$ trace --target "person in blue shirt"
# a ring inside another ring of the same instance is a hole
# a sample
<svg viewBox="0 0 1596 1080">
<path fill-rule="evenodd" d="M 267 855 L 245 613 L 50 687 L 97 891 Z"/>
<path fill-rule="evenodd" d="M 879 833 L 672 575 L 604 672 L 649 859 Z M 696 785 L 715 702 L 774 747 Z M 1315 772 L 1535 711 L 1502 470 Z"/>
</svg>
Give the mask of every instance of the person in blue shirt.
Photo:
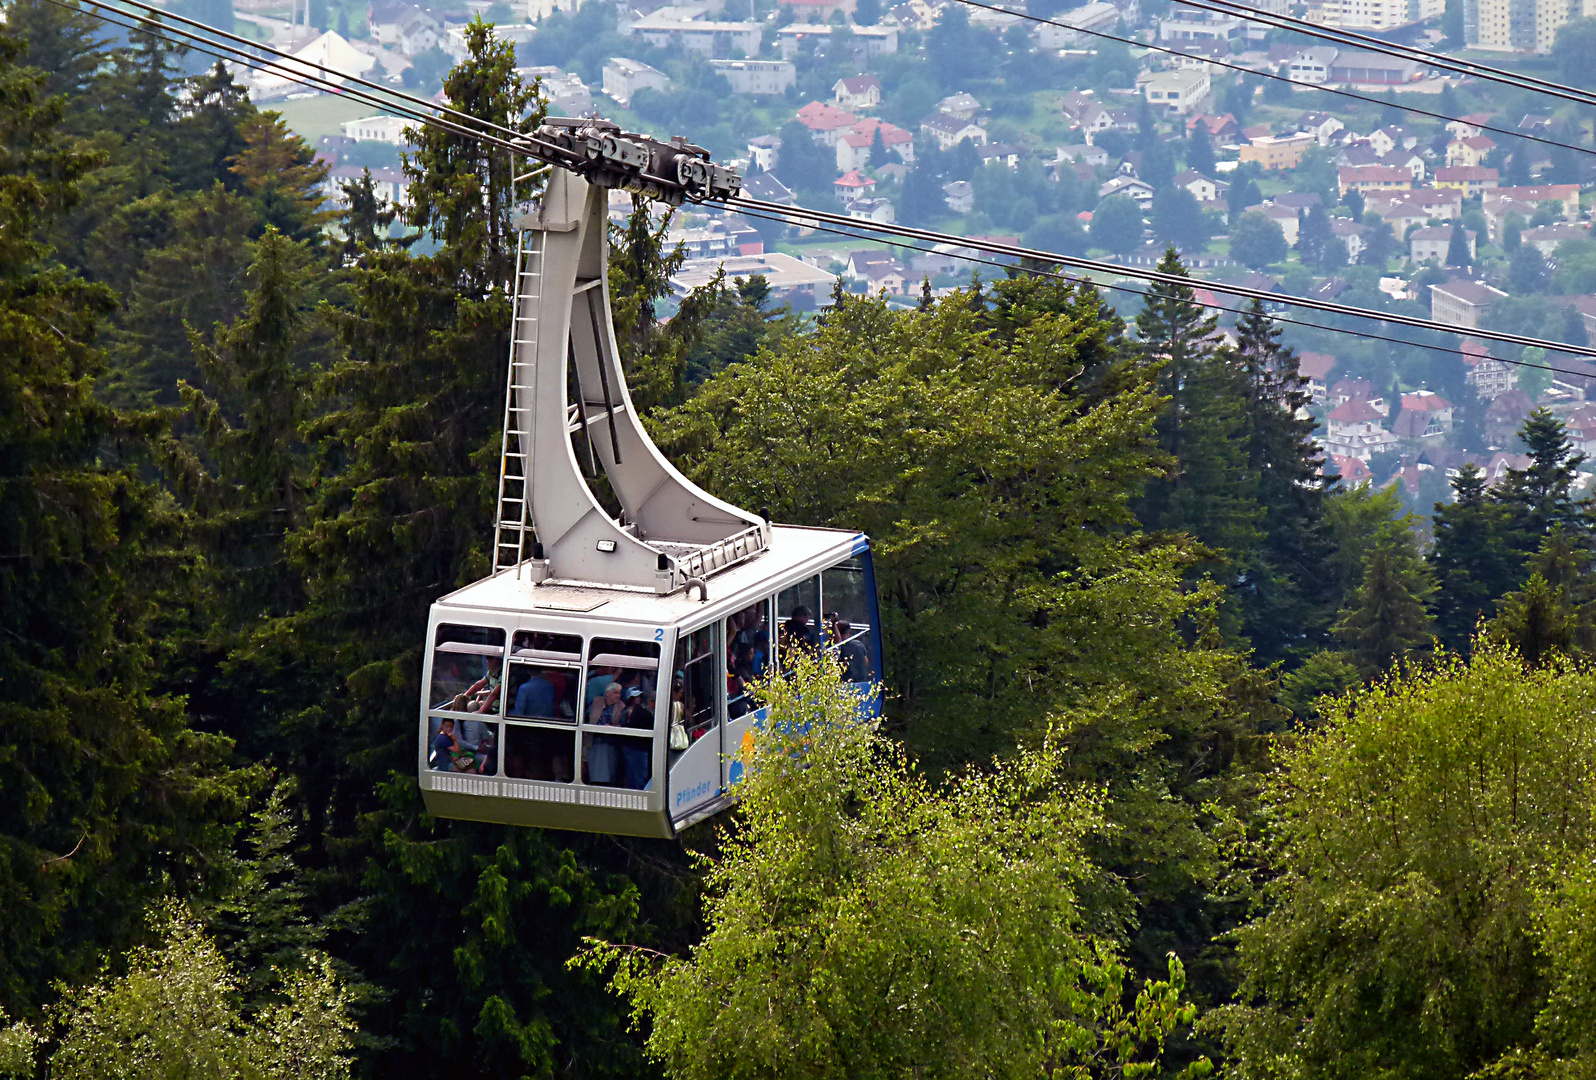
<svg viewBox="0 0 1596 1080">
<path fill-rule="evenodd" d="M 455 755 L 462 752 L 454 733 L 455 725 L 454 719 L 445 719 L 441 721 L 438 734 L 433 738 L 431 746 L 430 767 L 436 771 L 451 771 Z"/>
<path fill-rule="evenodd" d="M 557 718 L 557 690 L 544 671 L 538 670 L 518 689 L 513 707 L 513 715 L 530 717 Z"/>
</svg>

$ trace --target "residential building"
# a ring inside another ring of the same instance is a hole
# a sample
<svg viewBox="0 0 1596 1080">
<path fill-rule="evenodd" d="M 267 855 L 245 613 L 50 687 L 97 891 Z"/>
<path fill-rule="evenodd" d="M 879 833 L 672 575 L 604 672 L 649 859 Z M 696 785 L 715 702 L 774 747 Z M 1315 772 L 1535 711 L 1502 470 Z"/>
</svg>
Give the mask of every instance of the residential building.
<svg viewBox="0 0 1596 1080">
<path fill-rule="evenodd" d="M 792 62 L 781 60 L 710 60 L 709 64 L 715 72 L 727 79 L 733 93 L 754 96 L 767 96 L 783 94 L 796 83 L 796 68 Z"/>
<path fill-rule="evenodd" d="M 980 104 L 975 98 L 967 93 L 960 92 L 944 98 L 937 103 L 937 111 L 967 122 L 972 122 L 980 109 Z"/>
<path fill-rule="evenodd" d="M 1492 118 L 1490 113 L 1472 113 L 1451 121 L 1444 125 L 1446 131 L 1455 138 L 1465 138 L 1475 136 L 1483 133 L 1483 125 L 1489 124 Z"/>
<path fill-rule="evenodd" d="M 549 116 L 578 117 L 587 116 L 593 113 L 592 91 L 581 81 L 581 77 L 573 73 L 566 73 L 554 66 L 529 66 L 517 68 L 517 72 L 524 80 L 539 79 L 539 89 L 548 99 Z"/>
<path fill-rule="evenodd" d="M 1255 162 L 1266 170 L 1288 170 L 1296 167 L 1317 140 L 1311 133 L 1304 132 L 1286 136 L 1261 136 L 1253 138 L 1238 151 L 1241 162 Z"/>
<path fill-rule="evenodd" d="M 832 87 L 833 103 L 840 109 L 856 113 L 879 106 L 883 87 L 874 75 L 865 74 L 838 80 Z"/>
<path fill-rule="evenodd" d="M 408 205 L 408 182 L 402 170 L 387 168 L 369 170 L 376 198 L 391 205 L 402 207 Z M 348 207 L 348 197 L 344 189 L 345 184 L 360 184 L 368 170 L 362 167 L 342 165 L 329 170 L 321 189 L 328 202 L 339 210 Z"/>
<path fill-rule="evenodd" d="M 768 172 L 776 168 L 782 144 L 780 137 L 771 135 L 756 136 L 748 141 L 747 148 L 750 163 L 758 167 L 761 171 Z"/>
<path fill-rule="evenodd" d="M 1059 12 L 1053 16 L 1053 23 L 1043 23 L 1036 28 L 1038 46 L 1046 51 L 1083 47 L 1096 40 L 1088 31 L 1111 32 L 1120 20 L 1120 13 L 1112 3 L 1095 0 L 1082 6 Z"/>
<path fill-rule="evenodd" d="M 760 52 L 763 25 L 757 22 L 720 22 L 701 19 L 698 12 L 679 8 L 665 8 L 616 29 L 623 35 L 639 37 L 652 46 L 686 51 L 708 58 L 723 59 L 734 58 L 739 53 L 744 57 L 757 57 Z"/>
<path fill-rule="evenodd" d="M 764 249 L 758 231 L 741 219 L 718 218 L 696 225 L 673 225 L 667 236 L 667 249 L 672 249 L 680 243 L 689 258 L 695 259 L 736 255 L 758 254 Z"/>
<path fill-rule="evenodd" d="M 1445 8 L 1445 0 L 1326 0 L 1319 8 L 1322 21 L 1329 25 L 1345 29 L 1373 31 L 1377 33 L 1392 31 L 1418 22 L 1439 18 Z"/>
<path fill-rule="evenodd" d="M 856 7 L 856 0 L 779 0 L 780 4 L 795 13 L 797 20 L 818 23 L 830 23 L 835 15 L 850 17 L 854 15 Z"/>
<path fill-rule="evenodd" d="M 1391 125 L 1377 129 L 1368 136 L 1368 143 L 1383 159 L 1395 150 L 1411 150 L 1417 145 L 1418 136 L 1407 129 L 1397 125 Z"/>
<path fill-rule="evenodd" d="M 635 94 L 643 88 L 664 92 L 671 82 L 665 74 L 642 62 L 620 57 L 612 57 L 605 61 L 602 71 L 602 88 L 604 93 L 623 107 L 627 107 Z"/>
<path fill-rule="evenodd" d="M 1484 314 L 1495 300 L 1509 296 L 1505 292 L 1482 282 L 1460 279 L 1429 286 L 1431 294 L 1431 319 L 1436 322 L 1472 329 L 1479 327 Z"/>
<path fill-rule="evenodd" d="M 369 37 L 379 45 L 396 48 L 407 56 L 413 56 L 437 45 L 443 30 L 443 23 L 428 11 L 414 4 L 402 3 L 378 3 L 367 8 L 367 22 Z"/>
<path fill-rule="evenodd" d="M 1373 475 L 1365 462 L 1358 458 L 1341 455 L 1328 455 L 1328 459 L 1320 470 L 1321 474 L 1331 474 L 1339 477 L 1344 488 L 1350 489 L 1365 483 L 1372 483 Z"/>
<path fill-rule="evenodd" d="M 808 308 L 829 298 L 836 280 L 835 275 L 807 264 L 790 255 L 768 252 L 749 256 L 737 256 L 715 259 L 688 260 L 670 279 L 671 287 L 677 296 L 685 296 L 695 289 L 706 285 L 723 269 L 727 280 L 762 276 L 777 301 L 789 303 L 798 308 Z"/>
<path fill-rule="evenodd" d="M 1267 202 L 1246 208 L 1247 213 L 1258 213 L 1272 220 L 1280 227 L 1288 245 L 1295 246 L 1298 238 L 1300 217 L 1298 211 L 1289 207 Z"/>
<path fill-rule="evenodd" d="M 898 52 L 898 27 L 884 23 L 876 26 L 851 25 L 847 27 L 854 41 L 854 56 L 860 60 Z M 777 47 L 783 59 L 792 60 L 804 39 L 812 37 L 829 37 L 834 27 L 824 22 L 801 22 L 782 27 L 776 31 Z"/>
<path fill-rule="evenodd" d="M 923 119 L 920 126 L 922 131 L 931 136 L 942 150 L 949 150 L 968 137 L 975 146 L 984 145 L 987 141 L 987 133 L 984 128 L 970 121 L 959 119 L 947 113 L 937 112 Z"/>
<path fill-rule="evenodd" d="M 1020 159 L 1027 153 L 1024 147 L 1015 144 L 1001 143 L 989 143 L 977 149 L 977 157 L 982 166 L 998 163 L 1012 169 L 1018 168 Z"/>
<path fill-rule="evenodd" d="M 1543 255 L 1552 255 L 1559 245 L 1568 241 L 1590 239 L 1590 231 L 1586 228 L 1565 223 L 1556 223 L 1551 225 L 1524 229 L 1521 234 L 1521 241 L 1534 247 Z"/>
<path fill-rule="evenodd" d="M 747 198 L 764 202 L 790 206 L 795 206 L 797 202 L 795 194 L 770 173 L 760 173 L 742 178 L 742 194 Z"/>
<path fill-rule="evenodd" d="M 904 129 L 883 121 L 867 117 L 857 122 L 836 142 L 836 157 L 838 170 L 843 172 L 869 167 L 872 148 L 878 131 L 884 148 L 898 160 L 907 163 L 914 162 L 913 135 Z"/>
<path fill-rule="evenodd" d="M 945 202 L 949 209 L 956 213 L 964 214 L 972 212 L 974 208 L 974 188 L 968 181 L 953 181 L 942 186 Z"/>
<path fill-rule="evenodd" d="M 858 120 L 854 114 L 823 102 L 813 101 L 800 108 L 796 114 L 796 119 L 808 129 L 816 142 L 824 146 L 833 147 L 851 130 Z"/>
<path fill-rule="evenodd" d="M 404 133 L 407 128 L 416 126 L 416 121 L 383 115 L 376 115 L 359 119 L 343 122 L 340 126 L 345 137 L 360 141 L 375 141 L 400 146 L 409 145 Z"/>
<path fill-rule="evenodd" d="M 1369 236 L 1372 231 L 1369 227 L 1346 218 L 1334 217 L 1329 221 L 1332 234 L 1342 241 L 1347 250 L 1349 261 L 1356 263 L 1367 245 Z"/>
<path fill-rule="evenodd" d="M 1312 134 L 1320 146 L 1327 146 L 1332 136 L 1344 130 L 1345 126 L 1341 120 L 1329 113 L 1315 112 L 1306 112 L 1297 121 L 1298 129 Z"/>
<path fill-rule="evenodd" d="M 1186 13 L 1181 15 L 1160 20 L 1158 38 L 1161 43 L 1231 41 L 1245 36 L 1245 25 L 1241 19 L 1230 17 L 1204 18 L 1196 13 Z"/>
<path fill-rule="evenodd" d="M 1338 362 L 1334 355 L 1305 351 L 1298 353 L 1298 374 L 1307 381 L 1311 400 L 1316 405 L 1324 405 L 1327 399 L 1327 378 Z"/>
<path fill-rule="evenodd" d="M 1394 222 L 1398 217 L 1422 223 L 1431 219 L 1449 221 L 1460 217 L 1463 195 L 1455 188 L 1416 187 L 1411 190 L 1379 192 L 1367 198 L 1365 209 L 1379 213 L 1387 222 Z"/>
<path fill-rule="evenodd" d="M 1133 199 L 1145 210 L 1150 207 L 1156 192 L 1150 184 L 1135 177 L 1122 174 L 1110 179 L 1098 189 L 1098 200 L 1105 199 L 1113 195 L 1124 195 Z"/>
<path fill-rule="evenodd" d="M 840 201 L 850 205 L 854 200 L 870 196 L 876 182 L 854 170 L 846 173 L 833 182 L 833 187 Z"/>
<path fill-rule="evenodd" d="M 1499 187 L 1484 194 L 1482 202 L 1486 205 L 1498 200 L 1512 200 L 1534 205 L 1549 202 L 1561 202 L 1561 217 L 1570 221 L 1577 219 L 1580 213 L 1579 184 L 1550 184 L 1512 187 Z"/>
<path fill-rule="evenodd" d="M 883 198 L 873 198 L 867 197 L 853 200 L 848 206 L 848 217 L 876 222 L 882 224 L 895 224 L 895 209 L 890 200 Z"/>
<path fill-rule="evenodd" d="M 1447 146 L 1447 166 L 1481 166 L 1488 155 L 1496 149 L 1496 143 L 1489 137 L 1482 134 L 1470 137 L 1453 139 Z"/>
<path fill-rule="evenodd" d="M 1201 202 L 1216 201 L 1229 190 L 1228 183 L 1211 179 L 1193 170 L 1188 169 L 1176 176 L 1173 182 L 1176 186 L 1188 191 Z"/>
<path fill-rule="evenodd" d="M 1404 393 L 1401 398 L 1401 412 L 1392 428 L 1393 433 L 1405 438 L 1433 438 L 1450 431 L 1453 425 L 1453 404 L 1433 391 L 1420 390 L 1410 393 Z"/>
<path fill-rule="evenodd" d="M 1339 52 L 1337 48 L 1330 46 L 1313 46 L 1302 49 L 1288 60 L 1286 66 L 1287 77 L 1294 82 L 1316 85 L 1331 81 L 1331 70 Z"/>
<path fill-rule="evenodd" d="M 1186 132 L 1189 137 L 1199 125 L 1206 127 L 1211 143 L 1222 144 L 1232 142 L 1238 137 L 1239 127 L 1233 114 L 1214 115 L 1198 113 L 1188 117 L 1186 123 Z"/>
<path fill-rule="evenodd" d="M 1596 456 L 1596 406 L 1584 405 L 1577 409 L 1565 419 L 1564 424 L 1572 449 L 1589 457 Z"/>
<path fill-rule="evenodd" d="M 1355 398 L 1334 407 L 1327 416 L 1324 446 L 1327 452 L 1334 455 L 1356 458 L 1366 463 L 1377 453 L 1397 442 L 1397 438 L 1381 426 L 1382 415 L 1368 399 Z"/>
<path fill-rule="evenodd" d="M 1423 263 L 1433 261 L 1442 266 L 1449 265 L 1448 256 L 1454 231 L 1462 227 L 1454 225 L 1416 228 L 1407 234 L 1412 263 Z M 1464 229 L 1469 258 L 1474 260 L 1476 249 L 1476 232 Z"/>
<path fill-rule="evenodd" d="M 1093 137 L 1096 133 L 1114 128 L 1114 120 L 1111 112 L 1092 96 L 1090 91 L 1075 91 L 1066 94 L 1061 107 L 1062 115 L 1071 122 L 1071 126 L 1083 131 L 1087 145 L 1091 145 Z"/>
<path fill-rule="evenodd" d="M 1337 169 L 1339 194 L 1344 197 L 1348 191 L 1357 191 L 1366 196 L 1372 192 L 1411 190 L 1414 183 L 1412 173 L 1405 169 L 1389 166 L 1363 166 Z"/>
<path fill-rule="evenodd" d="M 1448 166 L 1436 169 L 1433 182 L 1438 187 L 1452 187 L 1462 191 L 1465 197 L 1471 198 L 1481 195 L 1485 190 L 1494 189 L 1499 185 L 1498 170 L 1481 166 Z"/>
<path fill-rule="evenodd" d="M 1150 105 L 1176 115 L 1184 115 L 1200 108 L 1207 100 L 1211 92 L 1211 78 L 1207 71 L 1178 70 L 1155 73 L 1143 86 L 1145 98 Z"/>
<path fill-rule="evenodd" d="M 1522 424 L 1535 409 L 1534 401 L 1522 390 L 1515 388 L 1499 393 L 1492 401 L 1485 414 L 1484 434 L 1488 443 L 1494 446 L 1506 446 L 1513 442 Z"/>
<path fill-rule="evenodd" d="M 1478 341 L 1466 340 L 1460 346 L 1466 368 L 1465 382 L 1473 386 L 1478 397 L 1484 400 L 1493 400 L 1502 393 L 1515 387 L 1518 373 L 1518 367 L 1490 355 L 1488 348 Z"/>
</svg>

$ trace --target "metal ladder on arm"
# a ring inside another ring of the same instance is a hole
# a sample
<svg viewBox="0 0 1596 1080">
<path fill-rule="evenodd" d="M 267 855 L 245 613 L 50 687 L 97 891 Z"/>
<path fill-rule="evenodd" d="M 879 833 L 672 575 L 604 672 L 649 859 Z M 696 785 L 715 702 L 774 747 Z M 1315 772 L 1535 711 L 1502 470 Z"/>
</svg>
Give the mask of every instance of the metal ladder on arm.
<svg viewBox="0 0 1596 1080">
<path fill-rule="evenodd" d="M 530 343 L 535 335 L 542 286 L 543 252 L 546 235 L 543 231 L 520 229 L 512 300 L 513 306 L 500 474 L 496 506 L 493 572 L 518 568 L 528 555 L 533 537 L 529 489 L 536 411 L 526 406 L 518 391 L 531 390 L 536 362 L 520 346 Z"/>
</svg>

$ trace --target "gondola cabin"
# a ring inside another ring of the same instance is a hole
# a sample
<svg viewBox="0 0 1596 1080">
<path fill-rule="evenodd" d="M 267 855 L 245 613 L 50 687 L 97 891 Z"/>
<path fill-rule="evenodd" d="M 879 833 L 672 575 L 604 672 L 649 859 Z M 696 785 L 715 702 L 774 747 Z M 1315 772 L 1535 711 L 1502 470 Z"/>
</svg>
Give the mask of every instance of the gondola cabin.
<svg viewBox="0 0 1596 1080">
<path fill-rule="evenodd" d="M 681 591 L 662 596 L 638 590 L 531 583 L 505 572 L 439 599 L 431 612 L 418 772 L 428 811 L 440 816 L 640 836 L 666 837 L 728 805 L 741 772 L 740 750 L 760 718 L 743 686 L 781 663 L 783 650 L 817 647 L 831 652 L 863 694 L 869 694 L 881 671 L 879 622 L 868 542 L 862 535 L 833 530 L 774 526 L 768 551 L 713 577 L 713 594 L 705 601 Z"/>
<path fill-rule="evenodd" d="M 746 688 L 798 649 L 830 651 L 873 708 L 881 667 L 880 628 L 868 539 L 855 532 L 778 525 L 707 494 L 676 470 L 656 449 L 631 404 L 614 337 L 607 290 L 608 191 L 565 169 L 555 169 L 535 210 L 521 220 L 491 576 L 436 601 L 428 623 L 416 772 L 426 806 L 435 816 L 665 838 L 733 801 L 746 740 L 757 737 L 761 718 Z M 538 132 L 546 146 L 588 147 L 596 160 L 634 162 L 651 177 L 698 174 L 708 157 L 683 142 L 633 141 L 602 121 L 558 119 Z"/>
</svg>

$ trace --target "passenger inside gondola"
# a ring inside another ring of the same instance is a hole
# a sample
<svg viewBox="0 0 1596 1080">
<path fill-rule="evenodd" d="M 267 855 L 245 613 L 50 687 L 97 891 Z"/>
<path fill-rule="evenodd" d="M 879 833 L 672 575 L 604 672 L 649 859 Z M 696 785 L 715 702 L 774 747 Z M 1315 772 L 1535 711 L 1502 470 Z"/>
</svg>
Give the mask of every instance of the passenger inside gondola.
<svg viewBox="0 0 1596 1080">
<path fill-rule="evenodd" d="M 462 751 L 455 734 L 455 723 L 453 719 L 444 718 L 439 725 L 439 729 L 432 739 L 429 766 L 432 770 L 445 772 L 452 771 L 455 755 Z"/>
<path fill-rule="evenodd" d="M 867 682 L 874 678 L 869 653 L 862 640 L 863 634 L 856 634 L 847 620 L 834 616 L 831 626 L 831 635 L 845 678 L 854 683 Z"/>
<path fill-rule="evenodd" d="M 794 609 L 781 629 L 779 637 L 779 646 L 784 653 L 790 649 L 801 649 L 813 652 L 817 644 L 815 629 L 809 609 L 804 606 L 799 606 Z"/>
</svg>

